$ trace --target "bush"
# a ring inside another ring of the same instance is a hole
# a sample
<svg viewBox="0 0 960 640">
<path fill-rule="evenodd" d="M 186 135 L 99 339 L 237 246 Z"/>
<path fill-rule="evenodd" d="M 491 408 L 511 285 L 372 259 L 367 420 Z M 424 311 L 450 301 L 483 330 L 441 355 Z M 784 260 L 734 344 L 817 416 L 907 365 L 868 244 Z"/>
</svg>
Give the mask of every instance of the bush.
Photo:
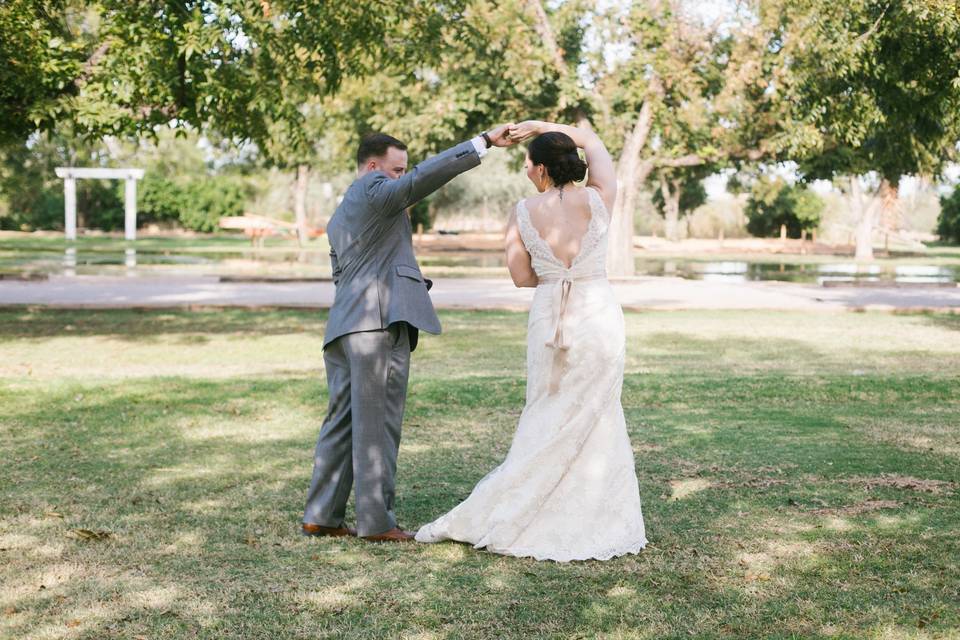
<svg viewBox="0 0 960 640">
<path fill-rule="evenodd" d="M 205 176 L 182 183 L 159 176 L 144 176 L 142 193 L 139 197 L 138 221 L 148 222 L 176 221 L 184 228 L 201 232 L 208 232 L 218 230 L 220 217 L 242 215 L 247 198 L 247 190 L 240 180 L 231 176 Z"/>
<path fill-rule="evenodd" d="M 434 220 L 431 214 L 431 209 L 430 205 L 431 197 L 428 196 L 413 205 L 410 209 L 411 223 L 414 233 L 417 231 L 418 225 L 422 224 L 425 231 L 432 230 Z"/>
<path fill-rule="evenodd" d="M 803 231 L 810 231 L 819 227 L 825 202 L 816 194 L 804 187 L 790 185 L 780 178 L 773 180 L 761 178 L 754 184 L 744 211 L 748 219 L 747 230 L 751 235 L 758 237 L 779 237 L 781 225 L 786 225 L 788 238 L 800 238 Z"/>
<path fill-rule="evenodd" d="M 186 205 L 188 195 L 185 188 L 171 180 L 148 172 L 140 183 L 138 189 L 138 223 L 179 221 L 180 212 Z"/>
<path fill-rule="evenodd" d="M 81 179 L 76 181 L 78 220 L 78 224 L 85 228 L 92 228 L 110 231 L 124 229 L 124 188 L 123 181 Z"/>
<path fill-rule="evenodd" d="M 960 244 L 960 185 L 950 195 L 940 197 L 941 210 L 938 218 L 937 227 L 937 233 L 942 241 L 956 244 Z"/>
<path fill-rule="evenodd" d="M 185 190 L 185 197 L 179 212 L 179 220 L 183 227 L 194 231 L 207 232 L 218 230 L 220 217 L 242 215 L 247 196 L 245 188 L 237 179 L 227 176 L 217 176 L 197 179 L 190 182 Z"/>
</svg>

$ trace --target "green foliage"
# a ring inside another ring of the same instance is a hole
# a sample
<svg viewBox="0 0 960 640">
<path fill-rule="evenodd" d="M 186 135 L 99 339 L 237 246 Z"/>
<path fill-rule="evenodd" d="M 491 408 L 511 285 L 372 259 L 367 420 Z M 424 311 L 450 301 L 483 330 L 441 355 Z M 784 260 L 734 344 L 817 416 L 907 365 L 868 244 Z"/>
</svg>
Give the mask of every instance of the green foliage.
<svg viewBox="0 0 960 640">
<path fill-rule="evenodd" d="M 828 178 L 838 174 L 858 175 L 874 170 L 895 186 L 902 174 L 936 175 L 956 153 L 955 144 L 960 134 L 960 18 L 954 3 L 937 0 L 907 0 L 883 3 L 877 0 L 767 0 L 760 4 L 764 21 L 770 26 L 770 47 L 778 52 L 778 60 L 772 69 L 770 90 L 791 110 L 783 120 L 783 142 L 808 176 Z"/>
<path fill-rule="evenodd" d="M 430 204 L 432 197 L 427 197 L 414 204 L 410 209 L 410 214 L 412 227 L 416 233 L 419 225 L 422 225 L 424 230 L 429 230 L 433 228 L 434 221 Z"/>
<path fill-rule="evenodd" d="M 751 235 L 759 237 L 774 237 L 780 234 L 781 225 L 786 225 L 788 238 L 800 238 L 804 230 L 811 231 L 819 226 L 824 206 L 823 200 L 815 193 L 803 186 L 787 184 L 782 178 L 771 179 L 764 177 L 755 182 L 745 209 L 745 214 L 748 219 L 747 230 Z"/>
<path fill-rule="evenodd" d="M 55 176 L 55 168 L 61 166 L 101 166 L 102 150 L 98 145 L 88 144 L 66 132 L 55 132 L 37 136 L 27 144 L 7 147 L 0 157 L 0 192 L 6 202 L 6 213 L 0 216 L 0 228 L 27 231 L 38 229 L 62 229 L 64 221 L 63 181 Z M 76 187 L 78 222 L 79 226 L 111 230 L 123 227 L 123 200 L 122 185 L 103 180 L 77 180 Z"/>
<path fill-rule="evenodd" d="M 195 231 L 208 232 L 217 230 L 220 217 L 242 215 L 247 194 L 243 184 L 232 176 L 212 176 L 193 179 L 184 191 L 184 198 L 179 215 L 180 222 L 184 227 Z"/>
<path fill-rule="evenodd" d="M 324 0 L 296 1 L 291 0 L 206 2 L 101 0 L 76 5 L 87 9 L 81 13 L 68 0 L 36 2 L 17 0 L 0 9 L 0 67 L 9 72 L 1 77 L 4 94 L 13 87 L 13 128 L 7 129 L 7 111 L 2 111 L 5 134 L 21 141 L 32 125 L 45 130 L 67 120 L 89 135 L 153 135 L 157 127 L 171 123 L 213 128 L 230 139 L 256 141 L 263 153 L 284 152 L 274 160 L 289 162 L 297 155 L 309 154 L 317 133 L 306 128 L 303 106 L 313 96 L 330 95 L 346 78 L 363 76 L 389 67 L 408 71 L 432 59 L 442 26 L 456 22 L 463 12 L 464 0 L 414 0 L 395 4 L 366 0 L 332 4 Z M 268 144 L 279 137 L 285 141 L 280 147 Z"/>
<path fill-rule="evenodd" d="M 185 189 L 172 180 L 152 172 L 146 172 L 138 187 L 138 219 L 145 223 L 152 222 L 166 222 L 179 220 L 180 213 L 188 203 L 188 195 Z"/>
<path fill-rule="evenodd" d="M 6 0 L 0 4 L 0 147 L 22 143 L 40 125 L 54 121 L 59 110 L 57 102 L 76 94 L 85 56 L 85 46 L 76 27 L 80 3 L 61 0 Z"/>
<path fill-rule="evenodd" d="M 707 199 L 707 193 L 702 181 L 698 179 L 683 181 L 680 192 L 678 212 L 681 217 L 691 212 L 706 203 Z M 652 197 L 653 204 L 662 217 L 666 215 L 666 203 L 661 188 L 657 187 Z"/>
<path fill-rule="evenodd" d="M 570 80 L 582 57 L 582 40 L 576 38 L 584 12 L 580 2 L 564 2 L 552 15 L 552 25 L 560 40 L 569 46 L 563 50 L 570 73 L 557 68 L 552 54 L 539 37 L 528 0 L 473 0 L 461 19 L 443 22 L 432 59 L 425 62 L 413 73 L 391 67 L 373 77 L 345 81 L 340 92 L 318 108 L 324 113 L 324 132 L 344 146 L 340 156 L 348 157 L 360 135 L 373 130 L 385 131 L 407 143 L 414 159 L 480 133 L 499 122 L 532 118 L 554 119 L 586 104 Z"/>
<path fill-rule="evenodd" d="M 960 187 L 956 187 L 950 195 L 941 197 L 940 202 L 941 207 L 937 225 L 937 233 L 942 241 L 951 243 L 960 244 Z"/>
<path fill-rule="evenodd" d="M 143 214 L 143 221 L 177 222 L 186 229 L 202 232 L 216 231 L 221 217 L 242 215 L 250 192 L 238 177 L 230 175 L 217 175 L 203 176 L 177 181 L 154 174 L 146 174 L 142 184 L 142 194 L 139 199 L 139 207 Z"/>
<path fill-rule="evenodd" d="M 118 158 L 146 168 L 144 179 L 138 185 L 138 223 L 173 222 L 195 231 L 214 231 L 221 216 L 242 214 L 250 191 L 242 177 L 231 174 L 209 174 L 203 161 L 196 157 L 196 141 L 164 139 L 157 149 L 149 149 Z M 64 130 L 36 136 L 30 143 L 8 148 L 0 157 L 0 194 L 6 202 L 5 212 L 0 212 L 0 229 L 23 230 L 62 229 L 64 219 L 63 181 L 55 176 L 54 168 L 61 166 L 103 166 L 115 161 L 103 146 L 86 142 Z M 117 181 L 83 179 L 76 182 L 78 221 L 80 227 L 108 230 L 122 229 L 124 223 L 123 200 L 123 184 Z"/>
</svg>

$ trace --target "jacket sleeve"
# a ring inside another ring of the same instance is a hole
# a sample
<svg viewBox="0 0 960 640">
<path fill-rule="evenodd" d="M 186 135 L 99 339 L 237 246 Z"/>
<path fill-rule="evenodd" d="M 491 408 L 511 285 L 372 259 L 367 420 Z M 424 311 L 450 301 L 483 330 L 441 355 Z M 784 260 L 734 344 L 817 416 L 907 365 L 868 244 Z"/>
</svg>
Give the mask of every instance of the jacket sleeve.
<svg viewBox="0 0 960 640">
<path fill-rule="evenodd" d="M 461 173 L 479 165 L 480 158 L 472 142 L 467 141 L 429 158 L 420 163 L 409 172 L 397 179 L 391 179 L 382 172 L 372 174 L 366 185 L 365 192 L 372 208 L 383 215 L 391 215 L 399 213 L 432 193 Z"/>
</svg>

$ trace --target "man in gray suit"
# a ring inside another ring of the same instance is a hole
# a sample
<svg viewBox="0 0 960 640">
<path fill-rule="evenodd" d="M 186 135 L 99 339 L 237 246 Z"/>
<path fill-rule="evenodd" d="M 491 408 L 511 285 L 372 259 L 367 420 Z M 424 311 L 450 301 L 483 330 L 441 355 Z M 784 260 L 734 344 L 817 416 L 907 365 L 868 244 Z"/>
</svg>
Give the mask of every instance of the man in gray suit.
<svg viewBox="0 0 960 640">
<path fill-rule="evenodd" d="M 508 125 L 503 125 L 426 160 L 407 173 L 407 149 L 402 142 L 384 134 L 373 134 L 362 139 L 357 156 L 358 178 L 352 183 L 327 226 L 336 292 L 324 338 L 324 357 L 329 393 L 328 411 L 316 445 L 314 467 L 301 529 L 306 536 L 359 536 L 372 541 L 410 541 L 414 535 L 399 528 L 394 513 L 394 485 L 411 352 L 416 346 L 420 329 L 437 335 L 442 330 L 427 291 L 431 283 L 423 278 L 413 252 L 411 223 L 405 210 L 462 173 L 480 164 L 480 159 L 490 146 L 509 147 Z M 353 483 L 355 487 L 357 530 L 345 527 L 345 509 Z"/>
</svg>

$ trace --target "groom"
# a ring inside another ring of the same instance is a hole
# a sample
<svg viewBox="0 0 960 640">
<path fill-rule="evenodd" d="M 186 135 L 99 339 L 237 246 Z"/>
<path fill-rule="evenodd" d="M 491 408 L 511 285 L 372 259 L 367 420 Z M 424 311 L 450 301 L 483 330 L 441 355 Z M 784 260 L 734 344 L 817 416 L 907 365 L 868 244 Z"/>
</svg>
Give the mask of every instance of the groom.
<svg viewBox="0 0 960 640">
<path fill-rule="evenodd" d="M 509 147 L 508 125 L 503 125 L 423 161 L 408 173 L 406 145 L 385 133 L 364 136 L 357 153 L 358 178 L 351 184 L 327 227 L 336 293 L 324 339 L 324 357 L 329 393 L 328 411 L 316 445 L 314 466 L 302 527 L 305 536 L 359 536 L 371 541 L 406 541 L 414 535 L 398 528 L 393 509 L 396 466 L 406 394 L 410 355 L 417 345 L 419 329 L 436 335 L 442 330 L 427 292 L 431 284 L 423 278 L 413 252 L 411 222 L 405 210 L 461 173 L 477 166 L 490 146 Z M 355 484 L 357 530 L 347 528 L 344 520 L 351 484 Z"/>
</svg>

